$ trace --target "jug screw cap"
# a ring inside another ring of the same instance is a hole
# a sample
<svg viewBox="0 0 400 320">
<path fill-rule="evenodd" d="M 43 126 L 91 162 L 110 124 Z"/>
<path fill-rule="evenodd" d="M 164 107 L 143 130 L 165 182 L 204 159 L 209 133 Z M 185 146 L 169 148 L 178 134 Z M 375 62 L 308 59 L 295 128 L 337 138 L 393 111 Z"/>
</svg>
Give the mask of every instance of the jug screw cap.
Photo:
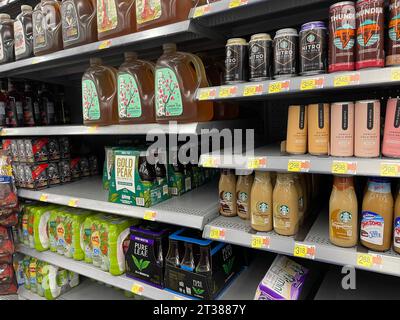
<svg viewBox="0 0 400 320">
<path fill-rule="evenodd" d="M 1 13 L 0 16 L 0 21 L 8 20 L 12 18 L 10 16 L 9 14 Z"/>
<path fill-rule="evenodd" d="M 163 50 L 166 51 L 176 51 L 177 49 L 177 45 L 174 43 L 167 43 L 163 45 Z"/>
<path fill-rule="evenodd" d="M 124 55 L 125 59 L 137 59 L 138 57 L 138 56 L 137 52 L 125 52 Z"/>
<path fill-rule="evenodd" d="M 22 12 L 26 11 L 24 12 L 29 12 L 33 10 L 33 8 L 31 6 L 27 5 L 23 5 L 21 6 L 21 10 Z"/>
<path fill-rule="evenodd" d="M 90 65 L 97 65 L 102 64 L 102 59 L 98 57 L 91 57 L 90 60 Z"/>
</svg>

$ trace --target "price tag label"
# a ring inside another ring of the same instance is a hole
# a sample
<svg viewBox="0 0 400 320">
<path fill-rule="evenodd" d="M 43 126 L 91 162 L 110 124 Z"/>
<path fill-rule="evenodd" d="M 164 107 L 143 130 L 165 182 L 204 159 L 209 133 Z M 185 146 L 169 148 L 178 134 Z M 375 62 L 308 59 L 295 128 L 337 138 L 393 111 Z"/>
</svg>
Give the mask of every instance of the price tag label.
<svg viewBox="0 0 400 320">
<path fill-rule="evenodd" d="M 39 63 L 43 60 L 39 58 L 35 58 L 33 59 L 32 60 L 31 64 L 34 65 Z"/>
<path fill-rule="evenodd" d="M 211 13 L 211 6 L 209 5 L 206 5 L 202 6 L 196 7 L 193 17 L 193 18 L 197 18 L 209 13 L 210 11 Z"/>
<path fill-rule="evenodd" d="M 147 210 L 146 210 L 144 214 L 144 220 L 151 221 L 156 221 L 157 213 L 155 211 Z"/>
<path fill-rule="evenodd" d="M 383 265 L 383 260 L 381 255 L 371 254 L 357 254 L 357 265 L 363 267 L 367 268 L 378 267 L 382 267 Z"/>
<path fill-rule="evenodd" d="M 202 162 L 202 166 L 205 168 L 218 168 L 219 166 L 219 159 L 218 159 L 214 157 L 205 157 L 203 161 Z"/>
<path fill-rule="evenodd" d="M 287 81 L 283 81 L 271 82 L 269 85 L 269 91 L 268 89 L 269 94 L 279 93 L 284 92 L 288 92 L 290 89 L 290 80 L 285 80 Z"/>
<path fill-rule="evenodd" d="M 354 74 L 339 75 L 335 77 L 334 82 L 334 87 L 343 87 L 353 85 L 359 85 L 360 83 L 360 73 L 352 73 Z"/>
<path fill-rule="evenodd" d="M 199 94 L 199 101 L 210 100 L 214 100 L 216 97 L 216 89 L 207 88 L 205 89 L 200 89 Z"/>
<path fill-rule="evenodd" d="M 288 171 L 291 172 L 301 173 L 302 172 L 309 172 L 311 168 L 311 162 L 308 160 L 289 160 L 288 165 Z"/>
<path fill-rule="evenodd" d="M 264 86 L 261 84 L 257 85 L 249 85 L 245 86 L 243 96 L 246 97 L 258 95 L 261 95 L 263 92 Z"/>
<path fill-rule="evenodd" d="M 210 229 L 210 233 L 209 238 L 215 240 L 225 240 L 225 230 L 220 228 L 211 227 Z"/>
<path fill-rule="evenodd" d="M 269 249 L 270 247 L 270 237 L 264 236 L 252 236 L 251 243 L 251 247 L 255 249 Z"/>
<path fill-rule="evenodd" d="M 301 84 L 300 90 L 303 91 L 319 89 L 323 89 L 324 87 L 325 78 L 323 77 L 319 77 L 317 78 L 310 78 L 302 79 Z"/>
<path fill-rule="evenodd" d="M 252 158 L 248 159 L 247 168 L 250 169 L 266 169 L 267 167 L 267 158 L 263 157 L 261 158 Z"/>
<path fill-rule="evenodd" d="M 221 87 L 219 94 L 219 97 L 222 98 L 227 98 L 236 96 L 238 91 L 238 87 L 236 86 L 224 86 L 226 87 Z"/>
<path fill-rule="evenodd" d="M 131 289 L 131 292 L 137 295 L 143 295 L 144 290 L 143 286 L 137 283 L 133 284 L 133 285 Z"/>
<path fill-rule="evenodd" d="M 294 252 L 294 256 L 297 257 L 309 259 L 315 260 L 316 251 L 316 247 L 311 245 L 305 245 L 296 243 L 295 245 Z"/>
<path fill-rule="evenodd" d="M 173 300 L 180 301 L 184 300 L 184 299 L 178 296 L 174 296 L 173 299 Z"/>
<path fill-rule="evenodd" d="M 380 169 L 380 175 L 383 177 L 398 177 L 400 174 L 399 175 L 400 170 L 400 166 L 399 164 L 387 163 L 382 163 Z"/>
<path fill-rule="evenodd" d="M 230 9 L 235 8 L 240 6 L 245 5 L 248 3 L 248 0 L 231 0 L 229 4 L 229 7 Z"/>
<path fill-rule="evenodd" d="M 99 127 L 97 126 L 91 126 L 89 127 L 88 128 L 88 134 L 93 134 L 97 133 Z"/>
<path fill-rule="evenodd" d="M 48 200 L 48 194 L 41 194 L 40 199 L 39 197 L 39 201 L 43 202 L 47 202 Z"/>
<path fill-rule="evenodd" d="M 111 46 L 112 42 L 111 40 L 104 40 L 106 41 L 102 41 L 99 45 L 98 49 L 101 50 L 109 48 Z"/>
<path fill-rule="evenodd" d="M 392 69 L 391 74 L 391 80 L 394 81 L 400 81 L 400 68 L 394 68 L 396 69 Z"/>
<path fill-rule="evenodd" d="M 6 136 L 7 134 L 7 130 L 3 128 L 0 128 L 0 136 Z"/>
<path fill-rule="evenodd" d="M 332 166 L 332 174 L 345 175 L 349 174 L 350 175 L 356 175 L 357 173 L 357 162 L 351 162 L 337 161 L 333 161 Z"/>
<path fill-rule="evenodd" d="M 79 199 L 75 199 L 73 198 L 69 200 L 68 205 L 70 207 L 72 207 L 77 208 L 79 203 Z"/>
</svg>

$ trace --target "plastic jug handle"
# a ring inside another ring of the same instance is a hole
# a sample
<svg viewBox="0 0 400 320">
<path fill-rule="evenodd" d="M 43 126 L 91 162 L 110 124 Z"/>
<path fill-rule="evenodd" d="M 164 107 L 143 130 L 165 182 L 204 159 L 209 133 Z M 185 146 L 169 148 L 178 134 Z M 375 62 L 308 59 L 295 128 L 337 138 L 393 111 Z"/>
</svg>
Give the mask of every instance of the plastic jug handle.
<svg viewBox="0 0 400 320">
<path fill-rule="evenodd" d="M 153 74 L 152 75 L 154 78 L 155 72 L 155 64 L 149 61 L 143 61 L 144 64 L 147 71 Z"/>
<path fill-rule="evenodd" d="M 189 58 L 189 60 L 193 65 L 195 68 L 196 73 L 198 78 L 197 85 L 198 88 L 207 87 L 209 86 L 203 62 L 202 61 L 199 57 L 193 54 L 188 54 Z"/>
</svg>

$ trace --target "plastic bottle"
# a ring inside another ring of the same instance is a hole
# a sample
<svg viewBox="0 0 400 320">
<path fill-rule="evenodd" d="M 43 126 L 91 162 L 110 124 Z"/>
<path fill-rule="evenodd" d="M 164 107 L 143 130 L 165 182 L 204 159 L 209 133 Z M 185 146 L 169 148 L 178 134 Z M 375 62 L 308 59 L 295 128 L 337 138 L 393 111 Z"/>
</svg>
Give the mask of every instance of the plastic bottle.
<svg viewBox="0 0 400 320">
<path fill-rule="evenodd" d="M 203 247 L 202 245 L 200 248 L 200 257 L 199 262 L 196 268 L 196 273 L 201 274 L 207 276 L 211 273 L 212 269 L 211 271 L 210 255 L 209 248 L 208 246 Z"/>
<path fill-rule="evenodd" d="M 184 244 L 185 250 L 185 252 L 180 266 L 181 266 L 182 269 L 188 271 L 193 272 L 195 268 L 195 264 L 193 250 L 193 244 L 185 242 Z"/>
<path fill-rule="evenodd" d="M 239 175 L 237 182 L 236 188 L 237 208 L 237 212 L 240 218 L 246 220 L 250 220 L 250 201 L 251 189 L 253 184 L 254 178 L 253 174 Z"/>
<path fill-rule="evenodd" d="M 119 122 L 122 124 L 130 124 L 151 123 L 155 123 L 154 104 L 154 78 L 155 66 L 150 62 L 139 60 L 136 53 L 128 52 L 125 55 L 125 61 L 118 70 L 118 104 Z"/>
<path fill-rule="evenodd" d="M 7 94 L 8 98 L 8 102 L 6 110 L 7 120 L 7 127 L 23 127 L 23 97 L 12 80 L 8 79 L 8 90 Z"/>
<path fill-rule="evenodd" d="M 179 245 L 178 241 L 174 240 L 170 240 L 169 243 L 169 249 L 166 258 L 166 264 L 173 267 L 179 267 L 180 265 L 180 258 Z"/>
<path fill-rule="evenodd" d="M 15 56 L 16 60 L 19 60 L 33 56 L 33 34 L 32 11 L 32 7 L 27 5 L 21 5 L 21 12 L 16 18 L 14 22 L 14 28 L 15 50 Z"/>
<path fill-rule="evenodd" d="M 13 21 L 8 14 L 0 14 L 0 64 L 2 64 L 14 61 L 14 29 L 13 25 L 14 25 Z"/>
<path fill-rule="evenodd" d="M 34 105 L 34 96 L 32 91 L 29 82 L 25 82 L 24 101 L 23 109 L 24 119 L 24 126 L 31 127 L 37 125 L 36 120 Z"/>
<path fill-rule="evenodd" d="M 7 116 L 6 114 L 8 99 L 7 95 L 4 89 L 4 85 L 3 81 L 0 80 L 0 127 L 6 127 L 7 125 Z"/>
<path fill-rule="evenodd" d="M 221 215 L 228 217 L 232 217 L 237 216 L 237 212 L 236 199 L 237 201 L 236 192 L 236 177 L 232 170 L 223 169 L 221 173 L 219 184 L 219 195 L 220 207 L 219 211 Z"/>
<path fill-rule="evenodd" d="M 400 192 L 398 192 L 396 201 L 395 205 L 394 220 L 394 250 L 398 253 L 400 254 Z"/>
<path fill-rule="evenodd" d="M 273 204 L 272 200 L 273 194 L 273 187 L 271 181 L 271 177 L 269 172 L 261 172 L 256 172 L 254 182 L 251 191 L 250 199 L 251 223 L 252 228 L 257 231 L 263 232 L 267 232 L 272 231 L 273 227 L 273 217 L 272 219 Z"/>
<path fill-rule="evenodd" d="M 83 107 L 84 125 L 108 125 L 118 123 L 117 88 L 117 71 L 111 67 L 102 65 L 102 60 L 99 58 L 90 58 L 90 66 L 83 75 L 82 82 L 82 93 Z"/>
<path fill-rule="evenodd" d="M 39 105 L 41 117 L 41 124 L 45 126 L 49 126 L 56 125 L 56 119 L 55 102 L 53 94 L 50 91 L 47 84 L 42 84 L 41 89 L 41 93 L 39 97 L 40 101 L 40 105 Z"/>
</svg>

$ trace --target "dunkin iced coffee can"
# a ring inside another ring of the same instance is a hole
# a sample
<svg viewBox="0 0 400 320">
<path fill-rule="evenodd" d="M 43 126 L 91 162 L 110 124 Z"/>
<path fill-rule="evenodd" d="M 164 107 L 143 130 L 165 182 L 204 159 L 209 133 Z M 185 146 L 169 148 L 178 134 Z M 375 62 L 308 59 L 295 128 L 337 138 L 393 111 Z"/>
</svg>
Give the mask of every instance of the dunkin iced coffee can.
<svg viewBox="0 0 400 320">
<path fill-rule="evenodd" d="M 356 6 L 357 37 L 356 54 L 356 69 L 374 68 L 385 67 L 384 35 L 384 22 L 385 18 L 384 13 L 384 0 L 358 0 Z"/>
<path fill-rule="evenodd" d="M 334 4 L 330 7 L 329 30 L 329 71 L 330 73 L 342 71 L 353 71 L 355 67 L 355 53 L 356 31 L 356 21 L 355 6 L 354 2 L 349 1 L 345 1 Z"/>
</svg>

